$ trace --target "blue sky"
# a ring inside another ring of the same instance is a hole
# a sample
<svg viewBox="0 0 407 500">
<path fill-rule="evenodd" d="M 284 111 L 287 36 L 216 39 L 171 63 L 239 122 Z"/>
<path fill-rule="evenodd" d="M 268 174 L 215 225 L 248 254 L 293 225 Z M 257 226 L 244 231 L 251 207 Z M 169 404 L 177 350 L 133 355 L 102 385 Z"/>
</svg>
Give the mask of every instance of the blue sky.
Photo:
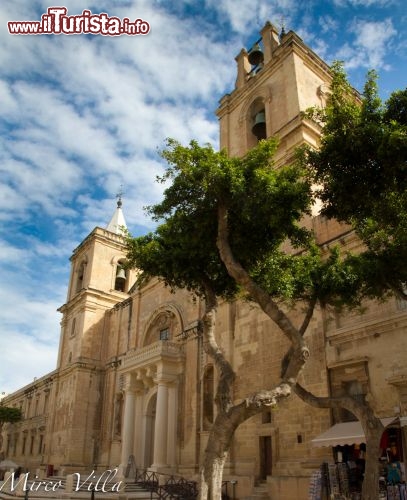
<svg viewBox="0 0 407 500">
<path fill-rule="evenodd" d="M 404 0 L 315 0 L 300 3 L 296 0 L 266 1 L 244 0 L 173 0 L 126 0 L 90 2 L 75 0 L 49 4 L 38 0 L 0 0 L 0 266 L 0 327 L 1 343 L 0 366 L 0 392 L 10 392 L 55 369 L 61 319 L 57 309 L 65 302 L 71 252 L 95 226 L 106 226 L 115 208 L 115 195 L 122 185 L 125 192 L 123 210 L 132 234 L 141 234 L 152 228 L 142 208 L 160 199 L 162 188 L 153 180 L 164 169 L 157 152 L 163 146 L 165 137 L 174 137 L 186 144 L 191 138 L 218 145 L 218 127 L 214 112 L 222 95 L 233 90 L 236 74 L 235 57 L 242 47 L 250 48 L 267 20 L 280 27 L 283 21 L 287 30 L 295 30 L 308 45 L 329 63 L 336 59 L 344 60 L 352 84 L 361 91 L 367 69 L 378 70 L 381 95 L 385 100 L 392 91 L 407 86 L 407 23 Z M 11 36 L 7 30 L 7 21 L 38 20 L 50 5 L 65 5 L 71 15 L 81 14 L 84 9 L 119 17 L 141 18 L 150 24 L 150 34 L 138 37 L 70 36 Z"/>
</svg>

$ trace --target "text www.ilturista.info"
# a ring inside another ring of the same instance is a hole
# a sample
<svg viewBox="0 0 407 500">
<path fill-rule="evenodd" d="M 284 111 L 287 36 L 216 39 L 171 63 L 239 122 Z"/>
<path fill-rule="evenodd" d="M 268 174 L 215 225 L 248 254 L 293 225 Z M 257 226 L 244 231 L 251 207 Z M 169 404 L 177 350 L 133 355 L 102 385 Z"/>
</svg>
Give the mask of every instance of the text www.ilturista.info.
<svg viewBox="0 0 407 500">
<path fill-rule="evenodd" d="M 15 35 L 29 35 L 62 34 L 72 35 L 79 34 L 88 34 L 110 36 L 131 35 L 147 35 L 150 30 L 150 26 L 148 22 L 138 18 L 132 22 L 127 18 L 109 17 L 107 13 L 94 14 L 89 10 L 83 10 L 81 15 L 67 16 L 68 8 L 62 7 L 49 7 L 46 12 L 41 17 L 41 21 L 8 21 L 8 33 Z"/>
</svg>

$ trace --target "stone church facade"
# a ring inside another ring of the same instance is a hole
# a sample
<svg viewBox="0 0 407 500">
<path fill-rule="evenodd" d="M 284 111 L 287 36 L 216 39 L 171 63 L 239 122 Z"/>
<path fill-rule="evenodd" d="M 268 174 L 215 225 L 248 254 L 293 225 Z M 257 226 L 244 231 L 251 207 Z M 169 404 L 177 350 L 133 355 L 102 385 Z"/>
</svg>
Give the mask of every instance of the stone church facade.
<svg viewBox="0 0 407 500">
<path fill-rule="evenodd" d="M 141 288 L 135 287 L 136 271 L 123 268 L 126 259 L 124 241 L 120 228 L 124 220 L 120 203 L 107 229 L 96 227 L 73 252 L 67 301 L 60 309 L 62 316 L 57 369 L 5 398 L 3 404 L 22 408 L 24 418 L 21 422 L 3 427 L 2 454 L 29 470 L 44 475 L 103 470 L 120 465 L 124 471 L 131 455 L 137 467 L 196 478 L 216 409 L 213 400 L 218 374 L 203 348 L 199 327 L 203 306 L 200 299 L 181 289 L 173 293 L 156 279 Z M 329 68 L 295 33 L 290 32 L 281 37 L 271 24 L 265 24 L 259 42 L 263 53 L 259 62 L 244 48 L 237 57 L 237 77 L 235 90 L 221 99 L 217 113 L 220 125 L 220 146 L 236 157 L 242 155 L 261 138 L 276 135 L 281 140 L 276 160 L 277 166 L 291 161 L 296 147 L 305 143 L 317 148 L 319 136 L 318 126 L 302 117 L 301 112 L 311 105 L 324 105 L 329 85 Z M 407 415 L 406 304 L 394 298 L 383 304 L 367 304 L 364 314 L 341 315 L 316 312 L 306 335 L 312 356 L 301 377 L 305 387 L 317 395 L 337 394 L 347 390 L 354 395 L 368 397 L 377 415 L 387 417 Z M 281 500 L 306 499 L 310 474 L 323 461 L 332 459 L 332 448 L 313 447 L 311 441 L 343 417 L 327 410 L 313 409 L 293 395 L 275 410 L 253 417 L 237 429 L 223 479 L 236 481 L 235 498 L 248 498 L 258 481 L 265 481 L 271 498 Z M 281 359 L 287 348 L 285 339 L 272 322 L 254 304 L 236 301 L 220 304 L 216 328 L 220 344 L 238 376 L 233 388 L 236 402 L 261 389 L 272 387 L 279 379 Z M 354 250 L 359 244 L 353 233 L 346 228 L 316 215 L 307 222 L 314 230 L 321 245 L 339 244 Z"/>
</svg>

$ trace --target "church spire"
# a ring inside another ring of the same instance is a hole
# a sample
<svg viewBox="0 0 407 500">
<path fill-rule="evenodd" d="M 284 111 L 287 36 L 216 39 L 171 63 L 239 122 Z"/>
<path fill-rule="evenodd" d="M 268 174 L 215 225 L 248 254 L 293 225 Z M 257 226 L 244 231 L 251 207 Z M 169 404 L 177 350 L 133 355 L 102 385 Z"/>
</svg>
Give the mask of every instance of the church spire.
<svg viewBox="0 0 407 500">
<path fill-rule="evenodd" d="M 123 213 L 122 208 L 122 198 L 123 192 L 121 188 L 119 192 L 116 196 L 117 200 L 117 207 L 109 223 L 106 228 L 107 230 L 117 234 L 123 235 L 127 227 Z"/>
</svg>

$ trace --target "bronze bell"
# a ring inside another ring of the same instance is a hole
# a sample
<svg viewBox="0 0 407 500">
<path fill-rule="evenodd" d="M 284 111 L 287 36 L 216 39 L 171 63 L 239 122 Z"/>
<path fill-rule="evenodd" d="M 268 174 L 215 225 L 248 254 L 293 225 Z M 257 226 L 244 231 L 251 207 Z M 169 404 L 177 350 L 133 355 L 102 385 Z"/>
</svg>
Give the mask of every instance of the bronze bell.
<svg viewBox="0 0 407 500">
<path fill-rule="evenodd" d="M 259 44 L 257 42 L 252 48 L 249 53 L 248 56 L 249 63 L 254 66 L 256 66 L 264 61 L 264 55 Z"/>
<path fill-rule="evenodd" d="M 256 114 L 254 121 L 254 124 L 252 128 L 252 133 L 256 136 L 258 140 L 267 138 L 266 137 L 266 127 L 265 112 L 261 111 Z"/>
<path fill-rule="evenodd" d="M 118 268 L 116 276 L 116 279 L 125 280 L 126 280 L 126 276 L 125 271 L 123 268 Z"/>
</svg>

